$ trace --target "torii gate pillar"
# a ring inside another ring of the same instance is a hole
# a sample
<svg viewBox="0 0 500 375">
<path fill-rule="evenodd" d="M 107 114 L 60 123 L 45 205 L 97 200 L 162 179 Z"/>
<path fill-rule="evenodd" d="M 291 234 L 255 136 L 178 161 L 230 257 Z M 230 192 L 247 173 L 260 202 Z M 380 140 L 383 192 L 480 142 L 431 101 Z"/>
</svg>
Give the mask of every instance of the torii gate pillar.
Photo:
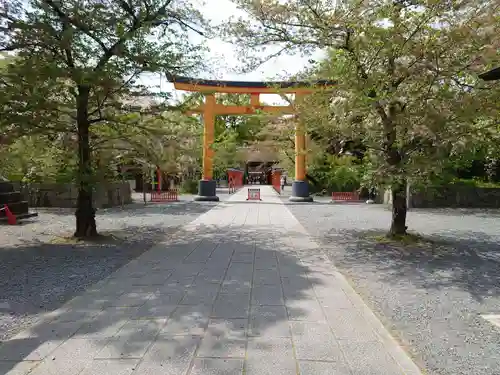
<svg viewBox="0 0 500 375">
<path fill-rule="evenodd" d="M 292 184 L 292 194 L 289 199 L 291 202 L 312 202 L 313 198 L 309 194 L 309 186 L 306 177 L 306 156 L 305 125 L 302 119 L 298 118 L 295 127 L 295 179 Z M 300 100 L 298 93 L 296 98 Z"/>
<path fill-rule="evenodd" d="M 198 195 L 193 199 L 196 201 L 219 201 L 219 198 L 216 194 L 216 182 L 213 178 L 213 162 L 214 152 L 213 147 L 215 127 L 215 112 L 216 100 L 214 94 L 205 94 L 205 101 L 204 110 L 202 115 L 204 128 L 203 139 L 203 173 L 202 178 L 199 182 L 198 191 Z"/>
</svg>

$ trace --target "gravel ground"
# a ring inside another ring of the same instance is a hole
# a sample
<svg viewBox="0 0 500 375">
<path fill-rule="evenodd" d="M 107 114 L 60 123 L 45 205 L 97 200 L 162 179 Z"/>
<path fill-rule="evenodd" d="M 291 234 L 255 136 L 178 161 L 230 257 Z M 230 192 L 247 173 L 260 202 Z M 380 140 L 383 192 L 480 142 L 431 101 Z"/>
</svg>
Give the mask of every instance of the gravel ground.
<svg viewBox="0 0 500 375">
<path fill-rule="evenodd" d="M 390 210 L 380 205 L 352 204 L 331 204 L 324 198 L 319 198 L 314 204 L 294 204 L 286 202 L 287 206 L 312 236 L 316 237 L 330 257 L 350 280 L 355 288 L 428 374 L 451 375 L 467 374 L 498 375 L 500 367 L 500 330 L 482 318 L 479 314 L 500 314 L 500 210 L 455 210 L 451 209 L 413 210 L 409 213 L 408 228 L 435 240 L 433 245 L 409 245 L 402 249 L 376 239 L 376 235 L 386 232 L 390 222 Z M 286 189 L 283 199 L 287 198 Z"/>
<path fill-rule="evenodd" d="M 110 234 L 110 240 L 92 244 L 73 244 L 61 237 L 70 236 L 74 229 L 75 221 L 73 210 L 65 209 L 39 209 L 39 217 L 29 222 L 16 226 L 0 225 L 0 341 L 10 337 L 31 324 L 42 313 L 56 309 L 65 302 L 141 254 L 157 242 L 214 207 L 217 203 L 200 203 L 189 201 L 193 197 L 182 196 L 180 202 L 165 204 L 149 204 L 137 203 L 118 208 L 98 210 L 96 218 L 98 229 L 101 234 Z M 142 199 L 142 196 L 136 195 L 135 199 Z"/>
</svg>

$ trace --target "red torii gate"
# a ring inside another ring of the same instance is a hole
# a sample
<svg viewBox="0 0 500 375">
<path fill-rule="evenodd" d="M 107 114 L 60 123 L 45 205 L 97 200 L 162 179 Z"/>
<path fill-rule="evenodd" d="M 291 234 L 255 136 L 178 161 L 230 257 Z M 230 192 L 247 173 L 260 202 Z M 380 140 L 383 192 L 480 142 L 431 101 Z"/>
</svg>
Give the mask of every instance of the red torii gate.
<svg viewBox="0 0 500 375">
<path fill-rule="evenodd" d="M 292 105 L 282 106 L 276 106 L 260 105 L 260 94 L 295 94 L 295 100 L 300 99 L 304 96 L 312 93 L 320 88 L 331 87 L 335 85 L 336 81 L 322 80 L 311 82 L 255 82 L 208 80 L 169 75 L 168 79 L 174 84 L 175 89 L 179 90 L 205 93 L 205 102 L 201 107 L 192 109 L 188 112 L 201 114 L 204 122 L 203 155 L 203 176 L 199 183 L 198 196 L 194 200 L 203 201 L 218 201 L 219 199 L 216 194 L 216 182 L 213 178 L 213 159 L 214 153 L 212 146 L 214 139 L 215 115 L 245 115 L 254 114 L 260 111 L 268 113 L 295 114 L 295 109 Z M 292 185 L 292 192 L 291 201 L 303 202 L 312 201 L 306 179 L 306 164 L 305 127 L 303 121 L 297 121 L 295 128 L 295 179 Z M 215 93 L 250 94 L 250 105 L 224 105 L 216 102 Z"/>
</svg>

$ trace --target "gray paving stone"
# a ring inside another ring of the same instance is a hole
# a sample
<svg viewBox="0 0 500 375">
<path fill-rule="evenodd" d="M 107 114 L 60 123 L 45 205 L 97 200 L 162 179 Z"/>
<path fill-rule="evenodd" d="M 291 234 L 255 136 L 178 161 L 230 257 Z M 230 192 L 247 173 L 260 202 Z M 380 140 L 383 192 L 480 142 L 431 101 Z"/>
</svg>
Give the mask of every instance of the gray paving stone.
<svg viewBox="0 0 500 375">
<path fill-rule="evenodd" d="M 339 340 L 352 340 L 361 342 L 366 341 L 376 341 L 377 337 L 369 323 L 354 309 L 342 309 L 326 307 L 324 311 L 330 326 L 335 337 Z"/>
<path fill-rule="evenodd" d="M 146 304 L 154 306 L 162 305 L 167 304 L 177 304 L 184 298 L 185 292 L 178 291 L 160 292 L 156 292 L 152 293 L 152 296 L 146 302 Z"/>
<path fill-rule="evenodd" d="M 254 336 L 259 336 L 272 338 L 275 337 L 290 337 L 290 330 L 286 310 L 284 306 L 262 306 L 256 305 L 251 307 L 250 318 L 249 335 Z"/>
<path fill-rule="evenodd" d="M 249 313 L 250 294 L 242 293 L 236 294 L 220 294 L 215 302 L 213 310 L 211 316 L 214 318 L 247 318 Z"/>
<path fill-rule="evenodd" d="M 290 277 L 291 278 L 298 278 L 302 277 L 302 278 L 306 277 L 307 271 L 306 273 L 306 269 L 302 266 L 297 265 L 296 263 L 291 263 L 288 259 L 285 261 L 281 261 L 279 264 L 278 269 L 281 277 L 284 278 Z"/>
<path fill-rule="evenodd" d="M 256 262 L 258 262 L 258 260 L 267 260 L 272 261 L 276 260 L 276 253 L 274 250 L 268 249 L 264 249 L 260 248 L 255 250 L 255 254 Z M 265 241 L 265 245 L 268 245 L 267 241 L 266 243 Z"/>
<path fill-rule="evenodd" d="M 90 367 L 86 368 L 80 375 L 102 375 L 106 374 L 119 375 L 131 375 L 140 361 L 141 360 L 137 359 L 104 360 L 95 360 L 90 363 Z"/>
<path fill-rule="evenodd" d="M 205 304 L 211 306 L 214 302 L 217 296 L 220 286 L 216 284 L 203 284 L 198 286 L 194 289 L 189 289 L 186 293 L 184 297 L 180 302 L 181 305 L 194 305 Z"/>
<path fill-rule="evenodd" d="M 102 350 L 95 357 L 95 359 L 110 359 L 133 358 L 142 358 L 145 353 L 154 340 L 156 336 L 166 323 L 166 319 L 156 319 L 154 320 L 132 320 L 126 323 L 110 340 Z"/>
<path fill-rule="evenodd" d="M 164 318 L 168 318 L 175 310 L 178 306 L 178 303 L 166 304 L 168 303 L 161 304 L 157 304 L 148 302 L 142 306 L 138 309 L 137 313 L 133 315 L 133 319 L 147 319 Z"/>
<path fill-rule="evenodd" d="M 142 375 L 176 375 L 185 374 L 189 368 L 194 353 L 200 341 L 200 337 L 196 336 L 172 336 L 160 334 L 145 355 L 134 373 Z"/>
<path fill-rule="evenodd" d="M 96 339 L 89 340 L 87 339 L 71 338 L 58 347 L 51 355 L 43 360 L 38 366 L 34 368 L 30 375 L 73 375 L 79 373 L 90 364 L 93 359 L 97 354 L 106 344 L 108 340 Z"/>
<path fill-rule="evenodd" d="M 194 284 L 196 285 L 213 284 L 211 283 L 219 284 L 221 283 L 225 276 L 225 270 L 217 270 L 217 272 L 208 272 L 202 271 L 196 278 Z"/>
<path fill-rule="evenodd" d="M 245 375 L 265 375 L 288 374 L 297 374 L 297 365 L 293 353 L 292 343 L 290 338 L 268 338 L 264 339 L 258 338 L 249 338 L 248 342 L 247 355 L 245 362 Z"/>
<path fill-rule="evenodd" d="M 305 322 L 291 322 L 292 338 L 296 352 L 297 358 L 300 360 L 307 360 L 330 361 L 341 363 L 345 361 L 339 346 L 329 328 L 328 324 Z"/>
<path fill-rule="evenodd" d="M 11 362 L 0 362 L 0 374 L 9 375 L 27 375 L 33 368 L 39 364 L 39 361 L 31 361 L 15 362 L 9 361 Z"/>
<path fill-rule="evenodd" d="M 223 282 L 220 292 L 222 294 L 250 293 L 251 285 L 251 280 L 249 281 L 231 280 L 227 280 Z"/>
<path fill-rule="evenodd" d="M 72 310 L 81 314 L 85 312 L 89 313 L 93 311 L 98 312 L 102 309 L 111 306 L 112 301 L 116 300 L 122 293 L 114 295 L 107 295 L 99 293 L 87 293 L 83 295 L 75 298 L 68 302 L 65 306 L 68 310 Z"/>
<path fill-rule="evenodd" d="M 158 288 L 159 291 L 164 293 L 175 292 L 180 289 L 184 290 L 184 288 L 190 287 L 194 282 L 196 275 L 183 275 L 180 273 L 170 277 L 162 287 Z"/>
<path fill-rule="evenodd" d="M 223 336 L 225 335 L 220 336 L 208 333 L 204 336 L 197 354 L 198 357 L 206 357 L 229 358 L 244 358 L 246 350 L 246 338 L 234 338 Z"/>
<path fill-rule="evenodd" d="M 236 276 L 240 275 L 243 276 L 247 276 L 248 274 L 251 276 L 253 272 L 253 264 L 249 263 L 231 263 L 227 269 L 227 276 Z"/>
<path fill-rule="evenodd" d="M 174 269 L 172 273 L 172 278 L 181 277 L 195 276 L 205 267 L 205 263 L 183 263 Z"/>
<path fill-rule="evenodd" d="M 123 294 L 115 300 L 111 302 L 110 306 L 115 307 L 137 307 L 141 306 L 145 303 L 151 298 L 152 294 L 150 293 L 137 293 L 134 292 L 130 293 L 125 293 Z"/>
<path fill-rule="evenodd" d="M 326 322 L 325 314 L 324 314 L 321 306 L 315 298 L 307 299 L 298 299 L 296 300 L 290 299 L 286 301 L 286 307 L 289 319 L 292 320 L 304 321 L 317 322 Z"/>
<path fill-rule="evenodd" d="M 234 263 L 247 263 L 252 264 L 254 260 L 254 253 L 252 252 L 235 252 L 231 258 L 231 262 Z"/>
<path fill-rule="evenodd" d="M 339 344 L 345 355 L 345 357 L 351 368 L 353 375 L 362 375 L 366 374 L 381 375 L 404 375 L 403 371 L 394 360 L 380 342 L 376 341 L 368 341 L 362 342 L 351 340 L 338 340 Z"/>
<path fill-rule="evenodd" d="M 0 361 L 20 361 L 24 360 L 29 361 L 38 361 L 44 359 L 64 342 L 64 339 L 48 340 L 42 338 L 34 337 L 35 338 L 15 339 L 9 340 L 0 345 Z"/>
<path fill-rule="evenodd" d="M 179 306 L 171 315 L 161 333 L 165 335 L 202 335 L 205 331 L 208 325 L 209 317 L 211 308 L 205 305 L 200 305 L 198 306 Z"/>
<path fill-rule="evenodd" d="M 215 319 L 210 319 L 208 327 L 207 332 L 215 336 L 222 336 L 232 338 L 245 338 L 248 327 L 248 319 L 231 319 L 217 318 Z"/>
<path fill-rule="evenodd" d="M 281 282 L 278 271 L 276 270 L 255 270 L 253 277 L 253 284 L 256 285 L 279 285 Z"/>
<path fill-rule="evenodd" d="M 253 287 L 252 292 L 252 304 L 259 305 L 284 305 L 284 301 L 282 289 L 281 284 L 273 285 L 257 285 Z"/>
<path fill-rule="evenodd" d="M 29 328 L 25 330 L 16 335 L 11 339 L 15 340 L 20 340 L 32 338 L 37 338 L 42 341 L 47 340 L 65 340 L 71 336 L 85 323 L 85 319 L 78 321 L 53 321 L 46 323 L 42 323 Z"/>
<path fill-rule="evenodd" d="M 321 306 L 322 306 L 326 309 L 334 308 L 343 309 L 351 309 L 355 308 L 353 304 L 346 294 L 342 291 L 332 290 L 328 296 L 324 292 L 323 296 L 316 294 L 318 296 L 318 300 Z"/>
<path fill-rule="evenodd" d="M 310 281 L 306 278 L 301 276 L 296 275 L 291 277 L 281 277 L 281 282 L 286 299 L 288 295 L 290 298 L 298 293 L 302 293 L 303 294 L 308 293 L 312 296 L 316 296 L 313 289 L 313 286 Z"/>
<path fill-rule="evenodd" d="M 226 274 L 225 279 L 224 277 L 223 283 L 239 282 L 242 283 L 252 283 L 252 272 L 247 272 L 243 273 L 233 272 L 235 273 L 230 273 Z"/>
<path fill-rule="evenodd" d="M 165 273 L 161 272 L 163 273 L 155 273 L 138 278 L 135 278 L 131 280 L 131 285 L 134 286 L 161 285 L 164 285 L 167 279 L 170 277 L 171 273 Z"/>
<path fill-rule="evenodd" d="M 228 360 L 226 359 L 212 359 L 205 358 L 201 359 L 195 359 L 190 375 L 241 375 L 243 370 L 243 360 L 233 359 Z"/>
<path fill-rule="evenodd" d="M 104 310 L 94 318 L 88 321 L 81 326 L 79 330 L 75 333 L 75 337 L 82 339 L 92 339 L 96 338 L 99 339 L 110 338 L 116 334 L 119 330 L 131 317 L 137 313 L 138 307 L 111 307 Z"/>
<path fill-rule="evenodd" d="M 275 270 L 278 268 L 278 264 L 276 258 L 272 258 L 271 257 L 267 258 L 256 258 L 255 261 L 255 269 L 258 270 Z"/>
<path fill-rule="evenodd" d="M 335 362 L 315 361 L 299 361 L 299 371 L 300 375 L 351 375 L 351 372 L 348 366 L 344 364 Z"/>
</svg>

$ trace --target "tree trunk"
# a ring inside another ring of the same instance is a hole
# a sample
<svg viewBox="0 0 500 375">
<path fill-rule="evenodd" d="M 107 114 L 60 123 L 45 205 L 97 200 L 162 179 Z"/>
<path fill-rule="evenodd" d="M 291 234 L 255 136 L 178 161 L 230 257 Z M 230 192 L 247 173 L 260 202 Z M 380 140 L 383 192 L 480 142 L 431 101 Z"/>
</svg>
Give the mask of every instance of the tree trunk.
<svg viewBox="0 0 500 375">
<path fill-rule="evenodd" d="M 95 210 L 93 207 L 92 186 L 91 179 L 92 175 L 91 160 L 91 155 L 89 133 L 90 124 L 88 118 L 88 110 L 89 94 L 90 90 L 86 87 L 79 87 L 79 91 L 77 99 L 77 119 L 78 141 L 79 160 L 78 171 L 78 191 L 77 206 L 75 214 L 76 218 L 76 230 L 73 237 L 82 238 L 88 238 L 97 236 L 97 232 L 95 218 Z"/>
<path fill-rule="evenodd" d="M 391 237 L 405 235 L 407 230 L 406 221 L 407 212 L 406 193 L 406 182 L 402 183 L 396 184 L 391 188 L 392 200 L 392 217 L 390 230 L 388 234 Z"/>
</svg>

